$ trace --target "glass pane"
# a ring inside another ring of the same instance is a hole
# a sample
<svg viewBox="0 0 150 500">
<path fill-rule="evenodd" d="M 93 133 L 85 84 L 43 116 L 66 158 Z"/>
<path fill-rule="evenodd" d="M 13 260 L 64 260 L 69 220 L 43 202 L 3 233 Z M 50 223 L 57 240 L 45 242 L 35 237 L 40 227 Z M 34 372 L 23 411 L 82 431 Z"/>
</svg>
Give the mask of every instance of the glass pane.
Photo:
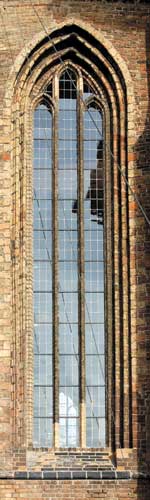
<svg viewBox="0 0 150 500">
<path fill-rule="evenodd" d="M 100 441 L 101 437 L 99 429 L 99 425 L 100 421 L 98 417 L 105 416 L 105 374 L 104 351 L 104 253 L 103 249 L 104 219 L 104 192 L 103 151 L 102 124 L 102 116 L 95 103 L 84 113 L 84 220 L 85 254 L 85 316 L 86 324 L 85 328 L 86 358 L 86 386 L 87 430 L 87 446 L 101 446 Z M 88 87 L 85 92 L 88 93 Z"/>
<path fill-rule="evenodd" d="M 77 217 L 76 213 L 73 212 L 74 201 L 66 199 L 66 200 L 61 199 L 61 203 L 59 205 L 59 229 L 63 232 L 60 237 L 65 238 L 63 239 L 70 242 L 68 243 L 72 245 L 73 234 L 72 236 L 71 232 L 73 230 L 77 230 Z M 73 247 L 71 251 L 74 251 Z M 66 232 L 65 234 L 64 232 L 65 230 Z M 77 239 L 77 235 L 76 233 L 76 237 Z"/>
<path fill-rule="evenodd" d="M 59 196 L 59 200 L 69 200 L 73 201 L 77 196 L 77 172 L 74 170 L 60 170 L 58 176 L 58 184 Z M 70 208 L 72 211 L 72 206 L 71 206 L 67 208 Z M 60 206 L 61 206 L 60 202 L 59 205 Z"/>
<path fill-rule="evenodd" d="M 51 201 L 47 200 L 41 200 L 37 202 L 37 200 L 38 199 L 34 200 L 34 229 L 37 230 L 43 230 L 43 231 L 47 230 L 51 230 L 52 220 L 52 216 L 51 212 L 52 210 L 51 205 Z M 43 232 L 43 234 L 45 240 L 45 235 Z"/>
<path fill-rule="evenodd" d="M 78 387 L 60 387 L 59 406 L 59 413 L 61 417 L 77 417 L 78 415 L 78 403 L 79 394 Z"/>
<path fill-rule="evenodd" d="M 52 447 L 53 443 L 53 423 L 52 419 L 44 418 L 34 418 L 34 429 L 33 438 L 34 446 L 37 447 Z"/>
<path fill-rule="evenodd" d="M 102 117 L 98 108 L 94 107 L 96 108 L 90 106 L 89 110 L 85 111 L 84 118 L 84 140 L 88 142 L 87 147 L 89 151 L 89 155 L 90 154 L 90 150 L 95 149 L 95 143 L 97 140 L 99 144 L 99 142 L 102 137 Z M 95 142 L 94 143 L 93 145 L 91 145 L 91 141 Z M 96 145 L 96 152 L 97 150 L 97 143 Z"/>
<path fill-rule="evenodd" d="M 64 324 L 60 324 L 59 333 L 59 348 L 60 354 L 78 354 L 78 323 L 76 324 L 72 324 L 71 327 L 71 331 L 68 323 Z"/>
<path fill-rule="evenodd" d="M 62 74 L 60 78 L 59 87 L 60 107 L 60 109 L 76 109 L 76 99 L 77 95 L 76 86 L 76 75 L 73 70 L 68 67 Z"/>
<path fill-rule="evenodd" d="M 104 321 L 104 294 L 100 292 L 101 293 L 90 292 L 86 292 L 85 297 L 86 302 L 85 307 L 85 312 L 86 322 L 89 323 L 103 323 Z"/>
<path fill-rule="evenodd" d="M 35 323 L 34 326 L 34 350 L 35 354 L 52 354 L 52 324 L 40 324 L 40 325 Z"/>
<path fill-rule="evenodd" d="M 104 291 L 104 269 L 103 262 L 94 262 L 90 261 L 85 263 L 85 288 L 87 291 L 96 292 L 100 291 L 100 292 Z"/>
<path fill-rule="evenodd" d="M 62 139 L 66 141 L 69 140 L 76 140 L 76 129 L 74 126 L 74 124 L 76 120 L 76 110 L 66 110 L 65 107 L 64 108 L 62 111 L 60 109 L 59 116 L 59 139 Z"/>
<path fill-rule="evenodd" d="M 85 328 L 86 333 L 85 337 L 86 345 L 86 354 L 98 354 L 96 353 L 104 354 L 104 324 L 96 324 L 94 323 L 90 324 L 86 323 Z"/>
<path fill-rule="evenodd" d="M 78 386 L 78 356 L 68 355 L 60 355 L 60 377 L 61 385 L 66 386 L 72 387 L 74 386 Z"/>
<path fill-rule="evenodd" d="M 87 368 L 86 375 L 86 382 L 87 386 L 100 386 L 105 384 L 105 374 L 104 359 L 104 355 L 87 355 L 86 358 L 86 364 Z"/>
<path fill-rule="evenodd" d="M 60 446 L 63 447 L 75 447 L 79 446 L 79 419 L 77 418 L 60 418 Z"/>
<path fill-rule="evenodd" d="M 72 333 L 72 324 L 78 322 L 78 294 L 75 292 L 62 292 L 60 293 L 59 294 L 59 315 L 60 323 L 65 323 L 67 322 L 69 326 L 69 329 Z"/>
<path fill-rule="evenodd" d="M 35 385 L 45 386 L 52 385 L 52 356 L 50 355 L 35 355 L 34 362 L 34 377 Z"/>
<path fill-rule="evenodd" d="M 52 163 L 52 147 L 51 138 L 49 132 L 49 130 L 45 128 L 41 131 L 40 127 L 37 133 L 37 130 L 36 132 L 36 136 L 34 139 L 34 169 L 41 169 L 42 171 L 45 169 L 51 169 Z M 41 134 L 41 139 L 40 137 Z"/>
<path fill-rule="evenodd" d="M 38 171 L 35 167 L 34 172 L 34 196 L 35 200 L 42 200 L 46 200 L 51 199 L 52 195 L 51 188 L 51 171 L 47 169 L 43 170 L 43 169 L 39 167 Z M 40 205 L 41 205 L 41 201 L 40 201 Z"/>
<path fill-rule="evenodd" d="M 93 94 L 94 96 L 94 91 L 87 81 L 84 78 L 83 81 L 83 98 L 86 99 L 92 96 Z"/>
<path fill-rule="evenodd" d="M 33 251 L 34 255 L 34 259 L 39 261 L 39 260 L 43 261 L 48 259 L 49 258 L 51 262 L 52 256 L 52 251 L 51 253 L 52 247 L 52 233 L 50 230 L 48 231 L 44 229 L 44 233 L 42 229 L 39 230 L 35 230 L 34 233 L 34 247 Z"/>
<path fill-rule="evenodd" d="M 41 262 L 39 267 L 39 261 L 35 261 L 34 268 L 34 290 L 37 291 L 43 291 L 47 292 L 52 290 L 52 269 L 51 264 L 49 261 L 45 262 Z"/>
<path fill-rule="evenodd" d="M 46 137 L 47 135 L 50 139 L 51 137 L 52 120 L 52 116 L 47 107 L 43 104 L 40 104 L 36 109 L 34 113 L 34 135 L 36 131 L 37 128 L 39 130 L 39 134 L 40 138 L 42 137 L 42 133 L 46 128 Z"/>
<path fill-rule="evenodd" d="M 34 272 L 34 278 L 33 282 L 34 288 L 34 418 L 34 446 L 52 446 L 52 419 L 47 417 L 52 417 L 53 408 L 52 407 L 52 323 L 52 248 L 52 209 L 51 200 L 52 194 L 51 190 L 52 186 L 51 172 L 52 158 L 52 147 L 51 143 L 52 135 L 52 116 L 49 110 L 44 105 L 40 105 L 35 111 L 34 116 L 34 173 L 33 186 L 34 208 L 33 220 L 34 238 L 33 252 L 34 264 L 33 268 Z"/>
<path fill-rule="evenodd" d="M 79 375 L 78 370 L 78 359 L 77 355 L 78 347 L 78 275 L 77 252 L 77 146 L 77 127 L 76 104 L 76 75 L 69 69 L 63 73 L 60 79 L 59 94 L 59 156 L 58 187 L 59 230 L 59 281 L 60 285 L 59 302 L 59 321 L 60 371 L 60 396 L 60 415 L 67 417 L 76 417 L 78 414 Z M 73 446 L 77 445 L 77 419 L 60 419 L 60 446 Z M 60 355 L 62 351 L 65 355 Z"/>
<path fill-rule="evenodd" d="M 87 447 L 96 447 L 94 448 L 101 447 L 105 447 L 105 418 L 87 418 L 86 423 L 87 444 Z"/>
<path fill-rule="evenodd" d="M 62 260 L 77 260 L 77 230 L 71 229 L 67 230 L 66 228 L 64 231 L 62 230 L 59 231 L 59 259 Z M 59 226 L 61 226 L 61 219 L 59 222 Z M 72 224 L 72 220 L 70 223 Z"/>
<path fill-rule="evenodd" d="M 52 323 L 52 294 L 50 293 L 46 293 L 34 292 L 34 321 L 36 324 L 39 323 Z"/>
<path fill-rule="evenodd" d="M 75 140 L 70 141 L 68 140 L 66 141 L 62 139 L 60 140 L 59 141 L 59 170 L 61 171 L 65 169 L 66 170 L 74 170 L 76 169 L 77 159 L 77 145 Z"/>
<path fill-rule="evenodd" d="M 90 261 L 99 261 L 103 260 L 103 233 L 99 225 L 99 229 L 97 232 L 97 225 L 96 225 L 93 220 L 93 227 L 87 231 L 85 229 L 85 260 Z M 85 223 L 85 228 L 86 226 L 86 221 Z M 98 235 L 98 239 L 97 237 Z"/>
<path fill-rule="evenodd" d="M 53 416 L 53 412 L 52 395 L 53 397 L 52 391 L 52 387 L 43 387 L 39 386 L 41 387 L 35 387 L 34 394 L 34 413 L 35 417 L 48 417 Z"/>
<path fill-rule="evenodd" d="M 88 387 L 86 390 L 87 411 L 87 417 L 105 417 L 105 387 Z"/>
<path fill-rule="evenodd" d="M 61 290 L 62 290 L 66 292 L 73 291 L 77 291 L 78 280 L 77 267 L 77 262 L 73 261 L 63 261 L 59 262 L 59 271 Z"/>
</svg>

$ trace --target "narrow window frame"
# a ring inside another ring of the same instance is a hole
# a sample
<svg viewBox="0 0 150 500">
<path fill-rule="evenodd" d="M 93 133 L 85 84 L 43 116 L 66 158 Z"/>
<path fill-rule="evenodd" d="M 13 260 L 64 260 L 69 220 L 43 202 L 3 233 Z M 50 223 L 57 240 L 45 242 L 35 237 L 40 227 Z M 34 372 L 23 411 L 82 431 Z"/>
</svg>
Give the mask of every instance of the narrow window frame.
<svg viewBox="0 0 150 500">
<path fill-rule="evenodd" d="M 103 124 L 104 136 L 103 142 L 104 142 L 103 150 L 104 158 L 106 153 L 105 148 L 106 144 L 105 131 L 105 110 L 100 98 L 98 95 L 93 96 L 86 99 L 86 105 L 90 106 L 91 103 L 95 101 L 99 108 L 99 110 L 102 115 Z M 37 102 L 44 103 L 45 103 L 45 97 L 47 101 L 47 102 L 51 104 L 54 115 L 53 118 L 53 125 L 52 129 L 53 137 L 55 137 L 56 129 L 55 117 L 56 115 L 57 102 L 55 102 L 55 98 L 54 93 L 52 99 L 49 95 L 47 99 L 47 96 L 45 91 L 44 94 L 41 93 L 41 100 Z M 63 65 L 63 67 L 58 70 L 55 71 L 51 79 L 52 83 L 56 78 L 58 82 L 59 80 L 58 75 L 60 75 L 65 71 L 65 67 L 69 69 L 71 68 L 77 72 L 78 74 L 77 78 L 85 78 L 84 71 L 77 71 L 77 67 L 75 65 L 69 64 L 69 66 L 68 63 Z M 56 448 L 59 447 L 58 434 L 58 425 L 54 426 L 54 446 L 52 447 Z M 82 448 L 86 447 L 85 443 L 84 438 L 82 440 L 81 434 L 80 432 L 80 445 Z M 57 152 L 53 152 L 53 159 L 56 153 L 56 157 L 55 162 L 57 161 Z M 34 110 L 37 105 L 37 103 L 35 104 L 34 102 Z M 104 196 L 104 202 L 106 205 L 105 194 Z M 56 351 L 55 356 L 55 360 L 58 353 Z M 54 149 L 56 143 L 54 139 Z M 96 94 L 98 91 L 98 87 L 97 85 Z M 94 85 L 92 81 L 92 86 L 94 89 Z M 105 188 L 105 179 L 104 181 L 104 190 Z M 107 407 L 107 400 L 106 402 L 106 409 Z M 87 74 L 86 78 L 88 82 Z M 106 312 L 106 306 L 105 308 L 105 314 Z M 104 176 L 105 174 L 105 169 L 104 171 Z M 105 161 L 104 159 L 104 163 L 105 165 Z M 105 356 L 106 358 L 106 354 L 105 352 Z M 85 432 L 84 430 L 84 434 L 85 436 Z M 89 449 L 91 448 L 87 448 L 87 450 Z M 107 128 L 109 129 L 108 125 Z M 56 89 L 56 84 L 55 87 Z M 43 99 L 44 96 L 44 101 Z"/>
</svg>

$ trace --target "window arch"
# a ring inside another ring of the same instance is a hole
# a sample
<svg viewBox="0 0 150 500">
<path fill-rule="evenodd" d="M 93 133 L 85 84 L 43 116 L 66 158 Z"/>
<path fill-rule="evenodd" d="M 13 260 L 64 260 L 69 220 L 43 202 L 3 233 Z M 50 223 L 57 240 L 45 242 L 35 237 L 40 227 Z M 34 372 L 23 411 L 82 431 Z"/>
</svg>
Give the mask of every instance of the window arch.
<svg viewBox="0 0 150 500">
<path fill-rule="evenodd" d="M 92 88 L 83 74 L 70 67 L 66 67 L 59 74 L 56 70 L 51 83 L 45 90 L 46 95 L 51 94 L 54 105 L 53 113 L 45 102 L 38 105 L 34 113 L 34 284 L 34 363 L 35 371 L 34 384 L 34 446 L 47 446 L 74 447 L 79 446 L 100 447 L 105 445 L 105 373 L 104 350 L 104 192 L 103 179 L 104 175 L 103 154 L 103 118 L 100 104 L 96 91 Z"/>
<path fill-rule="evenodd" d="M 58 115 L 58 81 L 67 66 L 76 74 L 79 92 L 83 92 L 81 82 L 85 83 L 85 95 L 87 106 L 97 104 L 103 118 L 104 141 L 106 146 L 103 150 L 103 158 L 105 165 L 104 191 L 105 231 L 105 298 L 105 335 L 107 404 L 106 409 L 106 444 L 114 449 L 121 445 L 127 448 L 132 445 L 132 401 L 135 397 L 132 381 L 136 375 L 131 365 L 132 338 L 134 326 L 130 316 L 130 308 L 134 295 L 134 286 L 130 291 L 130 279 L 129 239 L 130 233 L 128 211 L 130 202 L 125 184 L 118 167 L 119 164 L 123 172 L 128 172 L 128 165 L 133 169 L 130 153 L 133 149 L 133 123 L 134 95 L 132 83 L 128 70 L 124 62 L 100 32 L 90 34 L 90 28 L 83 24 L 79 25 L 68 23 L 67 27 L 62 25 L 47 38 L 39 34 L 39 44 L 36 39 L 28 48 L 27 57 L 18 59 L 18 75 L 14 74 L 13 85 L 7 95 L 6 106 L 8 114 L 12 111 L 13 144 L 12 153 L 13 188 L 12 197 L 13 204 L 12 231 L 13 305 L 13 325 L 14 339 L 13 348 L 16 370 L 12 369 L 16 380 L 13 386 L 13 433 L 15 446 L 33 446 L 33 321 L 33 270 L 32 247 L 33 232 L 32 217 L 32 196 L 33 190 L 32 173 L 32 136 L 33 110 L 40 105 L 46 105 L 52 116 L 52 158 L 58 163 L 57 147 Z M 53 446 L 58 447 L 58 399 L 53 396 Z M 80 426 L 79 438 L 80 444 L 84 448 L 86 435 L 85 426 Z M 83 403 L 82 408 L 83 417 L 80 422 L 85 422 L 85 407 Z M 82 125 L 79 119 L 80 111 L 77 106 L 78 123 Z M 51 39 L 55 42 L 56 51 L 54 51 Z M 79 158 L 83 157 L 82 145 Z M 134 247 L 134 241 L 131 242 L 130 249 Z M 57 349 L 54 357 L 56 361 L 58 353 Z M 53 183 L 57 180 L 53 174 Z M 127 113 L 131 109 L 133 113 Z"/>
</svg>

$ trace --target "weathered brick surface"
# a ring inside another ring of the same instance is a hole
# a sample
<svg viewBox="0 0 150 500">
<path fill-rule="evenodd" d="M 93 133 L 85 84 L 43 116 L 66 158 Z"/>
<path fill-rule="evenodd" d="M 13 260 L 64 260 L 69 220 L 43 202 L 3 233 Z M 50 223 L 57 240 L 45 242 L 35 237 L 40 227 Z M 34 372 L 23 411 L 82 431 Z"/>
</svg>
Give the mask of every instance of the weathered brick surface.
<svg viewBox="0 0 150 500">
<path fill-rule="evenodd" d="M 126 500 L 130 498 L 134 500 L 137 499 L 137 493 L 139 500 L 149 500 L 150 490 L 150 485 L 145 481 L 138 485 L 137 481 L 131 480 L 130 482 L 124 481 L 116 483 L 113 481 L 101 481 L 101 482 L 92 480 L 90 481 L 43 481 L 45 482 L 35 480 L 29 481 L 20 480 L 13 482 L 9 480 L 6 482 L 1 480 L 0 485 L 0 499 L 3 500 L 10 498 L 17 500 L 25 500 L 29 499 L 34 500 L 45 500 L 50 498 L 51 500 L 68 498 L 68 500 L 75 499 L 73 500 L 89 499 L 94 498 L 104 500 L 110 498 L 113 500 Z"/>
<path fill-rule="evenodd" d="M 95 37 L 96 42 L 93 46 L 93 57 L 98 55 L 98 43 L 105 47 L 113 63 L 107 58 L 107 68 L 114 80 L 114 90 L 105 74 L 101 74 L 101 80 L 109 96 L 114 115 L 114 136 L 113 143 L 116 160 L 120 141 L 121 161 L 127 172 L 130 185 L 138 196 L 146 213 L 150 217 L 149 199 L 150 195 L 150 111 L 149 107 L 150 77 L 150 2 L 86 0 L 43 0 L 33 0 L 38 16 L 29 0 L 7 0 L 1 4 L 0 58 L 1 62 L 0 89 L 0 358 L 0 475 L 13 475 L 15 471 L 31 471 L 54 470 L 88 470 L 84 455 L 75 449 L 73 455 L 55 453 L 51 450 L 32 450 L 31 441 L 32 415 L 32 313 L 31 305 L 32 293 L 32 261 L 29 257 L 32 244 L 29 223 L 32 213 L 31 202 L 32 184 L 28 183 L 31 165 L 31 150 L 29 138 L 31 127 L 27 123 L 25 114 L 27 95 L 32 94 L 32 86 L 36 80 L 36 72 L 33 67 L 40 53 L 45 57 L 42 42 L 45 38 L 44 25 L 47 33 L 51 33 L 60 27 L 73 23 Z M 113 442 L 114 426 L 109 422 L 110 441 L 108 449 L 99 458 L 90 451 L 88 461 L 90 470 L 115 469 L 148 473 L 150 461 L 150 352 L 149 330 L 150 310 L 150 229 L 138 207 L 131 192 L 128 193 L 128 208 L 126 204 L 126 192 L 121 181 L 122 203 L 122 247 L 120 260 L 119 198 L 117 194 L 119 173 L 114 171 L 115 203 L 114 229 L 115 329 L 113 340 L 115 344 L 115 385 L 109 384 L 108 412 L 110 421 L 110 406 L 115 413 L 115 437 Z M 0 480 L 0 498 L 32 499 L 60 498 L 73 497 L 125 499 L 129 498 L 146 500 L 150 498 L 149 480 L 140 479 L 125 481 L 89 480 L 70 482 L 56 481 Z M 119 282 L 119 270 L 122 262 L 122 283 Z M 106 62 L 105 53 L 102 49 L 100 60 Z M 109 367 L 111 375 L 111 361 Z"/>
</svg>

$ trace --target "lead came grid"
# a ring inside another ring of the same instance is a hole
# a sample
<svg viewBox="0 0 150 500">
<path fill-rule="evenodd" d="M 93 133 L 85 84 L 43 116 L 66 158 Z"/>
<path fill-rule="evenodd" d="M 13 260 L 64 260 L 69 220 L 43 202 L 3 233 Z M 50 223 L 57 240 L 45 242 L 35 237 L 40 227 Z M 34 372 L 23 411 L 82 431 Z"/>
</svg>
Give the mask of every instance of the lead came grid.
<svg viewBox="0 0 150 500">
<path fill-rule="evenodd" d="M 86 420 L 86 439 L 88 447 L 105 446 L 105 380 L 104 376 L 105 372 L 104 359 L 104 263 L 103 244 L 104 222 L 103 185 L 103 144 L 95 125 L 102 131 L 102 117 L 99 110 L 94 103 L 89 109 L 90 114 L 86 110 L 84 114 L 84 230 L 85 252 L 85 330 L 86 352 Z"/>
<path fill-rule="evenodd" d="M 77 186 L 77 157 L 79 153 L 77 139 L 77 106 L 76 77 L 73 71 L 69 70 L 70 78 L 67 71 L 61 75 L 59 91 L 58 158 L 58 245 L 59 249 L 58 272 L 59 291 L 58 296 L 59 316 L 59 400 L 60 446 L 74 447 L 80 445 L 79 438 L 79 355 L 78 337 L 82 336 L 81 328 L 78 322 L 78 308 L 80 281 L 78 258 L 80 253 L 80 242 L 78 232 L 78 225 L 82 215 L 78 210 L 78 196 L 81 186 Z M 103 143 L 94 124 L 102 131 L 102 116 L 93 99 L 93 104 L 89 107 L 90 114 L 84 110 L 84 250 L 85 292 L 84 296 L 85 308 L 85 326 L 86 372 L 85 382 L 86 390 L 86 443 L 87 447 L 105 446 L 105 374 L 104 351 L 104 263 L 103 240 L 104 227 L 103 178 Z M 52 180 L 51 176 L 52 168 L 52 115 L 46 106 L 41 105 L 35 110 L 34 121 L 34 354 L 34 446 L 53 446 L 52 426 L 53 420 L 53 374 L 52 351 L 52 304 L 54 298 L 52 294 L 52 218 Z M 94 96 L 94 91 L 84 79 L 83 84 L 83 99 Z"/>
<path fill-rule="evenodd" d="M 52 431 L 53 411 L 52 388 L 52 270 L 51 255 L 52 225 L 51 206 L 52 202 L 51 183 L 51 159 L 52 161 L 51 148 L 52 116 L 50 112 L 44 105 L 40 105 L 35 111 L 34 116 L 34 248 L 33 252 L 34 258 L 34 446 L 38 447 L 43 446 L 52 446 Z"/>
<path fill-rule="evenodd" d="M 73 72 L 71 72 L 73 83 L 65 71 L 60 80 L 59 119 L 59 158 L 58 181 L 59 236 L 59 280 L 63 296 L 59 293 L 59 345 L 60 367 L 59 411 L 60 433 L 60 446 L 64 447 L 68 446 L 73 447 L 79 445 L 79 390 L 78 355 L 78 280 L 77 257 L 77 214 L 73 209 L 74 202 L 77 198 L 77 128 L 76 105 L 76 78 Z"/>
</svg>

